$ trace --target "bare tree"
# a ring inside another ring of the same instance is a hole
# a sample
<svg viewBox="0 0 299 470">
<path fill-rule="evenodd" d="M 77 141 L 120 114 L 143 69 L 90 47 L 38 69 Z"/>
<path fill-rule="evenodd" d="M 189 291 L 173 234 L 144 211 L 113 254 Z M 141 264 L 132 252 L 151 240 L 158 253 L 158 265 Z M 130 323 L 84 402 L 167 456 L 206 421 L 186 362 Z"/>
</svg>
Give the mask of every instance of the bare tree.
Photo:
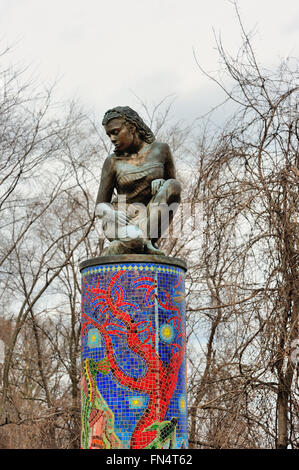
<svg viewBox="0 0 299 470">
<path fill-rule="evenodd" d="M 1 131 L 1 185 L 0 202 L 1 220 L 0 265 L 0 290 L 2 322 L 9 322 L 10 332 L 3 339 L 5 346 L 5 358 L 1 368 L 0 421 L 2 442 L 13 442 L 12 435 L 19 426 L 30 426 L 32 441 L 19 442 L 19 447 L 38 446 L 37 437 L 43 431 L 47 437 L 42 445 L 46 447 L 69 446 L 74 444 L 74 420 L 78 420 L 78 386 L 79 314 L 77 298 L 80 294 L 76 284 L 74 300 L 70 298 L 71 322 L 68 321 L 69 311 L 66 307 L 62 318 L 59 306 L 63 273 L 78 264 L 81 246 L 94 244 L 88 239 L 88 235 L 94 231 L 93 196 L 96 186 L 96 177 L 93 172 L 93 163 L 101 156 L 102 146 L 88 117 L 73 103 L 58 107 L 52 99 L 53 90 L 37 93 L 30 84 L 22 86 L 22 74 L 8 69 L 0 71 L 1 85 L 0 119 Z M 69 351 L 57 354 L 63 345 L 64 332 L 69 328 L 67 335 Z M 68 393 L 68 379 L 72 385 L 71 399 L 66 400 Z"/>
<path fill-rule="evenodd" d="M 216 43 L 224 68 L 218 77 L 208 76 L 219 85 L 236 107 L 234 115 L 213 140 L 200 159 L 199 170 L 200 195 L 203 199 L 204 217 L 202 260 L 197 266 L 201 302 L 195 305 L 196 299 L 190 305 L 191 312 L 198 315 L 198 323 L 192 335 L 201 335 L 200 342 L 203 346 L 203 364 L 193 363 L 190 387 L 191 446 L 295 448 L 297 444 L 296 425 L 298 414 L 295 377 L 298 372 L 293 354 L 298 336 L 298 291 L 299 284 L 298 257 L 298 69 L 295 60 L 286 58 L 274 72 L 265 71 L 257 62 L 250 37 L 245 31 L 240 20 L 243 42 L 237 57 L 231 57 L 225 50 L 220 39 Z"/>
</svg>

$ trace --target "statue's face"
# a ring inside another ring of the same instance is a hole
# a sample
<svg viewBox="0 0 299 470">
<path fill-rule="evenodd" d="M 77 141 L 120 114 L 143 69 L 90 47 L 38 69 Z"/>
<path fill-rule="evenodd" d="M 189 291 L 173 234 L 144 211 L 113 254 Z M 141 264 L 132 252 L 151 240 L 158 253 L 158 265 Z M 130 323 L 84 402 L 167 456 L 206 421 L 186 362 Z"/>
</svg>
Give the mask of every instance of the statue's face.
<svg viewBox="0 0 299 470">
<path fill-rule="evenodd" d="M 115 147 L 115 151 L 118 153 L 123 153 L 132 146 L 134 139 L 134 132 L 127 124 L 123 119 L 119 118 L 114 118 L 109 121 L 105 127 L 106 133 L 109 137 L 112 143 Z"/>
</svg>

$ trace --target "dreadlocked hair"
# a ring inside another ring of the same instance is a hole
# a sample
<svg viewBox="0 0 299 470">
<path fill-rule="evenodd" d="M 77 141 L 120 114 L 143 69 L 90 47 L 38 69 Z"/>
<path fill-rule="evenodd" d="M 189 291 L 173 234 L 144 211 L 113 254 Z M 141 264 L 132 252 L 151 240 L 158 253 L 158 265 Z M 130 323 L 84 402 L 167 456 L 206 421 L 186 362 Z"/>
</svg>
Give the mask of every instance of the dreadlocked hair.
<svg viewBox="0 0 299 470">
<path fill-rule="evenodd" d="M 124 121 L 134 125 L 140 138 L 147 143 L 153 143 L 155 140 L 155 136 L 151 130 L 144 122 L 137 112 L 127 106 L 121 107 L 123 106 L 119 106 L 108 110 L 105 114 L 102 123 L 103 127 L 111 120 L 116 118 L 120 118 L 124 119 Z"/>
</svg>

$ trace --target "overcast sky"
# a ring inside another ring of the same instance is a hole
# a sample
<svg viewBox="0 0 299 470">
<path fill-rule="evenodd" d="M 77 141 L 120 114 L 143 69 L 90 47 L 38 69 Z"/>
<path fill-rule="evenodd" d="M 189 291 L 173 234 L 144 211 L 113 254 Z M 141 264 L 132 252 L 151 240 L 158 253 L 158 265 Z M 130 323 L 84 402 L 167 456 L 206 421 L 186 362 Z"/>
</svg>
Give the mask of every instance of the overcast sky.
<svg viewBox="0 0 299 470">
<path fill-rule="evenodd" d="M 178 119 L 186 120 L 193 119 L 207 111 L 219 99 L 215 88 L 200 72 L 193 57 L 193 48 L 201 65 L 208 70 L 214 70 L 218 67 L 213 31 L 221 33 L 223 42 L 228 50 L 233 52 L 240 43 L 240 32 L 233 6 L 228 0 L 19 0 L 0 0 L 0 37 L 2 45 L 16 44 L 11 61 L 30 65 L 41 81 L 47 83 L 59 78 L 58 93 L 60 97 L 69 98 L 77 97 L 88 109 L 101 116 L 108 108 L 118 105 L 128 105 L 138 110 L 138 103 L 134 93 L 151 106 L 167 95 L 176 95 L 173 111 Z M 298 0 L 238 0 L 239 10 L 247 30 L 255 30 L 254 46 L 260 62 L 269 67 L 278 62 L 281 57 L 298 56 L 299 42 L 299 13 Z"/>
</svg>

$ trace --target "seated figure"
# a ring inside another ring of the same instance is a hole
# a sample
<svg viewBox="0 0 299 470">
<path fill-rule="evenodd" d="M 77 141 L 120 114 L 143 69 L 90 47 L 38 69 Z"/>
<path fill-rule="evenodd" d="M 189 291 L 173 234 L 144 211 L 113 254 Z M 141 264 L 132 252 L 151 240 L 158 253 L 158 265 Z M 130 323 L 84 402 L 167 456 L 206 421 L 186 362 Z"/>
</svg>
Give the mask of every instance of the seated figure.
<svg viewBox="0 0 299 470">
<path fill-rule="evenodd" d="M 114 153 L 107 157 L 103 165 L 100 184 L 96 202 L 96 214 L 102 219 L 105 236 L 111 242 L 102 255 L 114 255 L 130 253 L 165 254 L 154 245 L 170 224 L 177 206 L 180 201 L 181 185 L 176 179 L 174 162 L 169 146 L 165 143 L 157 142 L 152 132 L 135 111 L 128 107 L 116 107 L 106 112 L 102 123 L 114 147 Z"/>
</svg>

